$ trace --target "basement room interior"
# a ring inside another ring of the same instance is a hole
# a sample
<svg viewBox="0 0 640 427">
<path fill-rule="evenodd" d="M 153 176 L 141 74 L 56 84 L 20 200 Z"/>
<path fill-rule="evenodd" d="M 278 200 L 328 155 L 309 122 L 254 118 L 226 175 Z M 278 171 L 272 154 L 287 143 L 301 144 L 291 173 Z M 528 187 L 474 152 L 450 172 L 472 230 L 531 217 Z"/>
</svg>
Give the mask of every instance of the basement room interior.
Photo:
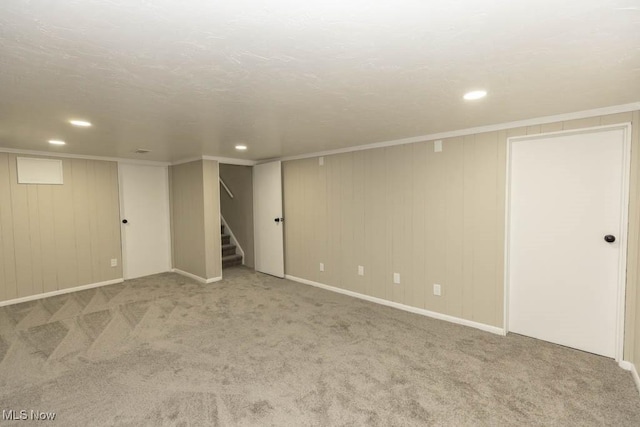
<svg viewBox="0 0 640 427">
<path fill-rule="evenodd" d="M 50 1 L 2 0 L 0 7 L 0 426 L 25 424 L 79 426 L 640 426 L 640 3 L 636 0 L 507 1 L 503 0 L 397 1 L 191 0 L 182 1 L 66 0 Z"/>
</svg>

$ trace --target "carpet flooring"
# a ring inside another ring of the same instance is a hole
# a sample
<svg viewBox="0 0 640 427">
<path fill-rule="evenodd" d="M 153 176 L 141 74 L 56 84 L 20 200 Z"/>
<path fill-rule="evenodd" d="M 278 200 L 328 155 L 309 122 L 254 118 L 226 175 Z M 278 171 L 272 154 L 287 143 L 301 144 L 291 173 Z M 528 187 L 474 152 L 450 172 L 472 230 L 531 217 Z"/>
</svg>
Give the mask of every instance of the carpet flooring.
<svg viewBox="0 0 640 427">
<path fill-rule="evenodd" d="M 207 286 L 169 272 L 110 286 L 0 308 L 0 410 L 57 412 L 55 424 L 69 426 L 107 425 L 336 426 L 390 426 L 413 425 L 463 426 L 640 426 L 640 398 L 629 373 L 620 369 L 613 360 L 512 334 L 503 337 L 409 313 L 265 275 L 241 267 L 224 270 L 225 280 Z"/>
</svg>

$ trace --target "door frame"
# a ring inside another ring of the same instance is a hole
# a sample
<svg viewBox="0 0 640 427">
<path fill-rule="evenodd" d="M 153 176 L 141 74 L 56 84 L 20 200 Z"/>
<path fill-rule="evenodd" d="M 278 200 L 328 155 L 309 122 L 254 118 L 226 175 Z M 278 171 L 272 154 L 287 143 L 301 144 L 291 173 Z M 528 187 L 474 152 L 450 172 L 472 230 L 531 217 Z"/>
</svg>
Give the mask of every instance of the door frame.
<svg viewBox="0 0 640 427">
<path fill-rule="evenodd" d="M 511 151 L 512 143 L 525 140 L 545 139 L 549 137 L 593 133 L 611 130 L 624 130 L 622 172 L 621 222 L 620 245 L 621 251 L 618 269 L 618 278 L 616 302 L 616 321 L 615 340 L 616 344 L 615 357 L 616 362 L 622 361 L 624 353 L 625 323 L 625 304 L 627 273 L 626 275 L 628 247 L 628 227 L 631 153 L 631 123 L 626 122 L 618 124 L 607 125 L 529 135 L 514 136 L 507 138 L 506 157 L 507 155 L 506 174 L 504 258 L 505 263 L 504 270 L 504 306 L 503 321 L 505 334 L 509 333 L 509 293 L 510 285 L 509 281 L 510 263 L 509 255 L 510 249 L 510 214 L 511 174 L 512 160 Z"/>
<path fill-rule="evenodd" d="M 167 180 L 166 195 L 168 203 L 169 225 L 169 246 L 168 251 L 170 267 L 169 271 L 171 271 L 173 264 L 173 256 L 172 252 L 173 242 L 171 218 L 171 205 L 169 173 L 169 165 L 159 165 L 142 163 L 134 161 L 124 161 L 121 160 L 117 161 L 118 177 L 118 190 L 119 212 L 120 217 L 119 219 L 121 243 L 121 263 L 123 279 L 126 280 L 130 279 L 126 273 L 127 254 L 126 245 L 126 234 L 121 220 L 125 219 L 124 193 L 123 189 L 124 187 L 121 164 L 130 165 L 159 167 L 165 168 Z"/>
</svg>

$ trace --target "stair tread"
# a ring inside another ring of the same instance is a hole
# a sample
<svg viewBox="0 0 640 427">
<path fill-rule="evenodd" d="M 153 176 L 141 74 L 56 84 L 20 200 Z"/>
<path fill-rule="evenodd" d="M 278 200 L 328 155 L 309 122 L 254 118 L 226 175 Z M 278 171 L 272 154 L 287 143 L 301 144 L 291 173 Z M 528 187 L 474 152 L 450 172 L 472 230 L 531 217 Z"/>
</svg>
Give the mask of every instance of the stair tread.
<svg viewBox="0 0 640 427">
<path fill-rule="evenodd" d="M 228 244 L 222 244 L 222 248 L 223 250 L 225 249 L 229 249 L 236 248 L 236 245 L 230 243 Z"/>
<path fill-rule="evenodd" d="M 233 254 L 235 255 L 231 255 L 223 256 L 222 258 L 223 263 L 224 261 L 237 260 L 242 258 L 242 255 L 238 254 Z"/>
</svg>

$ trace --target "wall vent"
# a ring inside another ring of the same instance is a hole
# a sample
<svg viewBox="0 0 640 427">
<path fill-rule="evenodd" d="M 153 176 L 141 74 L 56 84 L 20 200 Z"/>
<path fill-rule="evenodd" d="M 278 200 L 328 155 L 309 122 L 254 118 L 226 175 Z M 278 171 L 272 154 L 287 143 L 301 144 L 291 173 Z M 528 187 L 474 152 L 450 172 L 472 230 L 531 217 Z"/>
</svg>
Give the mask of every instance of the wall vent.
<svg viewBox="0 0 640 427">
<path fill-rule="evenodd" d="M 17 170 L 18 184 L 38 184 L 63 185 L 63 160 L 42 158 L 22 157 L 17 157 Z"/>
</svg>

